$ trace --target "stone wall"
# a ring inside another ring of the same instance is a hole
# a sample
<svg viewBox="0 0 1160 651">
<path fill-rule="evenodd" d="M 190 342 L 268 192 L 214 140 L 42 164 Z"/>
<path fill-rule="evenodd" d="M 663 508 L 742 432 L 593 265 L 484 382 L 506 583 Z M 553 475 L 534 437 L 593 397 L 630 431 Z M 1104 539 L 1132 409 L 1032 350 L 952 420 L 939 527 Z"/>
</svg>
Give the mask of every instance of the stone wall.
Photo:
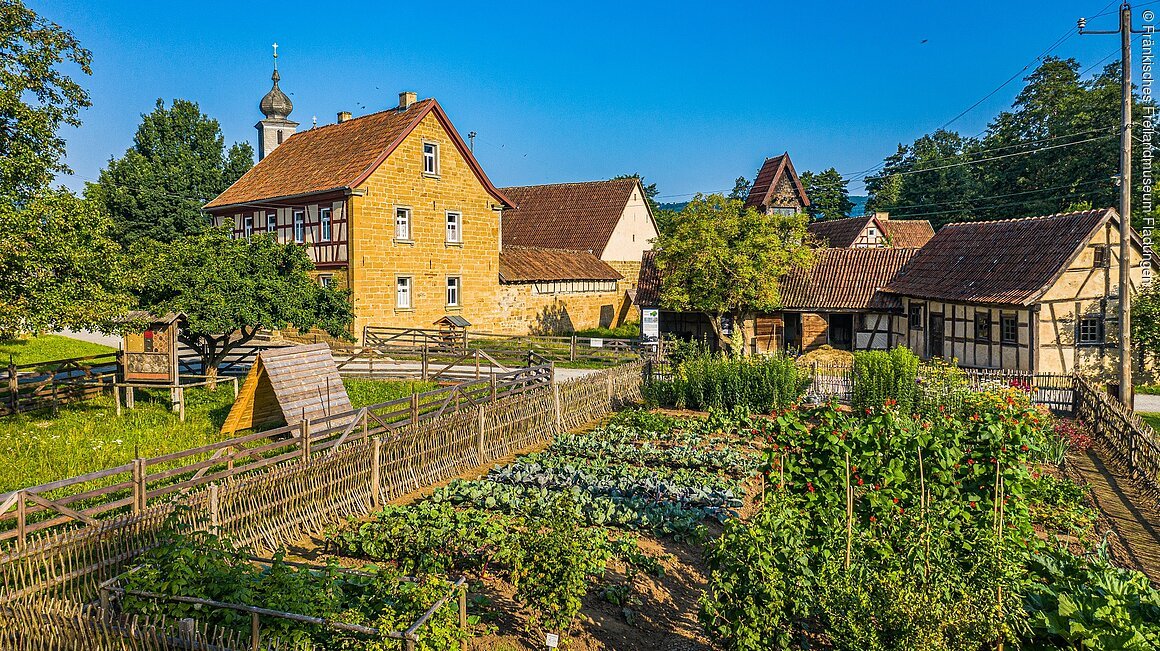
<svg viewBox="0 0 1160 651">
<path fill-rule="evenodd" d="M 500 330 L 506 316 L 499 306 L 498 258 L 500 225 L 496 199 L 489 194 L 434 113 L 429 114 L 358 190 L 365 193 L 351 197 L 351 282 L 356 318 L 353 331 L 360 334 L 364 325 L 430 328 L 442 316 L 456 314 L 466 318 L 475 330 Z M 425 141 L 439 144 L 440 169 L 437 177 L 424 174 L 422 148 Z M 396 241 L 394 219 L 397 206 L 411 208 L 411 240 Z M 461 243 L 446 242 L 446 211 L 461 213 Z M 396 304 L 396 280 L 402 276 L 411 278 L 411 308 L 399 308 Z M 460 306 L 447 305 L 447 277 L 460 277 Z"/>
<path fill-rule="evenodd" d="M 568 334 L 574 331 L 597 327 L 614 327 L 624 322 L 627 308 L 624 294 L 618 291 L 575 294 L 535 294 L 532 284 L 507 284 L 500 287 L 499 308 L 504 315 L 497 332 L 517 334 L 542 334 L 549 335 Z"/>
</svg>

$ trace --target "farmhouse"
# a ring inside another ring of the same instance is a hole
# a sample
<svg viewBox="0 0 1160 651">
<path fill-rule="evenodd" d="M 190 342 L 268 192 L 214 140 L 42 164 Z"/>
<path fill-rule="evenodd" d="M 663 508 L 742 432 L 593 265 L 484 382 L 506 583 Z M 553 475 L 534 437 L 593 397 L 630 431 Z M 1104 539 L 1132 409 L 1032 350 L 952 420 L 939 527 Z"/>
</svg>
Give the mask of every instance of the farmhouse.
<svg viewBox="0 0 1160 651">
<path fill-rule="evenodd" d="M 552 333 L 619 324 L 627 313 L 626 290 L 635 286 L 641 253 L 656 235 L 655 223 L 638 180 L 513 189 L 527 204 L 522 212 L 512 198 L 493 185 L 437 101 L 404 91 L 395 108 L 355 118 L 348 112 L 339 112 L 337 123 L 296 132 L 297 123 L 288 120 L 294 106 L 279 86 L 280 76 L 275 68 L 272 88 L 258 105 L 266 118 L 258 122 L 260 162 L 205 207 L 216 225 L 229 227 L 237 238 L 263 233 L 305 246 L 315 264 L 318 282 L 350 290 L 356 316 L 351 333 L 358 337 L 367 325 L 428 328 L 447 317 L 459 317 L 477 331 L 509 333 Z"/>
<path fill-rule="evenodd" d="M 1096 374 L 1117 365 L 1117 334 L 1120 216 L 1111 208 L 1012 220 L 946 224 L 885 288 L 900 298 L 905 315 L 903 343 L 923 358 L 956 358 L 962 366 L 1062 373 L 1077 371 Z M 1131 286 L 1140 287 L 1143 277 L 1142 242 L 1133 231 Z"/>
<path fill-rule="evenodd" d="M 873 215 L 843 219 L 815 221 L 809 224 L 808 231 L 821 246 L 836 248 L 861 248 L 882 247 L 919 248 L 925 245 L 934 235 L 934 231 L 929 222 L 925 220 L 891 220 L 887 212 L 878 212 Z"/>
</svg>

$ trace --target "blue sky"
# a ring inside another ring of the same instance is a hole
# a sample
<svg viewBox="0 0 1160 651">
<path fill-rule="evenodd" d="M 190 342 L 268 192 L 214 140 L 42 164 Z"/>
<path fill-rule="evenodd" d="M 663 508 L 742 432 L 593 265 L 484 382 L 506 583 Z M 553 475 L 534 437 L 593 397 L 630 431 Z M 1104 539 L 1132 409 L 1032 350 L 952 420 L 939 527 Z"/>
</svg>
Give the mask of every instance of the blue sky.
<svg viewBox="0 0 1160 651">
<path fill-rule="evenodd" d="M 140 118 L 158 99 L 190 98 L 220 121 L 227 140 L 256 143 L 257 102 L 270 86 L 270 44 L 278 41 L 283 90 L 292 94 L 295 119 L 308 129 L 313 115 L 325 125 L 342 109 L 361 115 L 395 105 L 400 89 L 438 98 L 463 136 L 476 130 L 476 155 L 496 185 L 509 185 L 599 179 L 635 171 L 658 183 L 663 201 L 681 201 L 693 192 L 728 191 L 739 174 L 752 178 L 764 157 L 789 151 L 799 171 L 833 166 L 848 176 L 877 164 L 898 145 L 938 127 L 995 88 L 1075 26 L 1075 19 L 1104 11 L 1106 0 L 1027 2 L 711 2 L 532 2 L 205 2 L 158 3 L 63 0 L 29 0 L 31 8 L 73 30 L 94 56 L 94 76 L 83 80 L 94 105 L 83 113 L 84 126 L 66 131 L 73 177 L 62 180 L 76 189 L 127 148 Z M 1072 36 L 1053 52 L 1089 65 L 1118 50 L 1115 36 Z M 982 130 L 991 116 L 1009 105 L 1021 85 L 1014 82 L 951 126 L 971 135 Z M 1091 28 L 1114 28 L 1116 17 L 1114 13 L 1088 21 Z"/>
</svg>

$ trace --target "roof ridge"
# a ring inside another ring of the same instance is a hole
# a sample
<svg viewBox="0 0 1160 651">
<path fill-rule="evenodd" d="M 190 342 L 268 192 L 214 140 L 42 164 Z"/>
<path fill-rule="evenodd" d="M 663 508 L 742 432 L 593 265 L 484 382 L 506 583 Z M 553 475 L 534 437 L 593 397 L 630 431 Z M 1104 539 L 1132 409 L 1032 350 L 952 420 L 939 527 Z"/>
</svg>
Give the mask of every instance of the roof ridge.
<svg viewBox="0 0 1160 651">
<path fill-rule="evenodd" d="M 513 189 L 534 188 L 555 186 L 578 185 L 582 185 L 602 183 L 613 183 L 617 182 L 630 181 L 635 183 L 641 180 L 637 177 L 624 177 L 626 178 L 606 179 L 601 180 L 579 181 L 536 184 L 509 186 L 505 186 L 501 189 Z"/>
<path fill-rule="evenodd" d="M 1037 221 L 1097 214 L 1102 214 L 1116 209 L 1112 207 L 1091 209 L 1032 216 L 993 220 L 966 221 L 954 222 L 950 222 L 944 225 L 942 230 L 949 228 L 973 225 L 996 224 Z"/>
<path fill-rule="evenodd" d="M 354 116 L 341 122 L 331 123 L 319 126 L 315 126 L 310 129 L 298 132 L 292 135 L 297 135 L 321 131 L 326 129 L 354 123 L 367 118 L 373 117 L 392 112 L 403 113 L 420 104 L 435 101 L 435 98 L 426 98 L 421 100 L 417 100 L 407 107 L 393 107 L 358 116 Z"/>
</svg>

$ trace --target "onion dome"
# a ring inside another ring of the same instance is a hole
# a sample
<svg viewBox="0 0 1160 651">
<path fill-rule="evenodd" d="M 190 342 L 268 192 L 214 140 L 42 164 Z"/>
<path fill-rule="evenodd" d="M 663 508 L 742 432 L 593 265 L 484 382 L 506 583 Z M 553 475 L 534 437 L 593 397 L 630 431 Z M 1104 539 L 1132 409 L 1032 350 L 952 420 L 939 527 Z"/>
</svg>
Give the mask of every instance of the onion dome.
<svg viewBox="0 0 1160 651">
<path fill-rule="evenodd" d="M 273 85 L 272 89 L 264 96 L 260 102 L 260 111 L 265 115 L 267 119 L 286 119 L 293 109 L 293 105 L 290 99 L 285 93 L 281 91 L 278 84 L 280 76 L 276 68 L 275 68 L 272 75 Z"/>
</svg>

